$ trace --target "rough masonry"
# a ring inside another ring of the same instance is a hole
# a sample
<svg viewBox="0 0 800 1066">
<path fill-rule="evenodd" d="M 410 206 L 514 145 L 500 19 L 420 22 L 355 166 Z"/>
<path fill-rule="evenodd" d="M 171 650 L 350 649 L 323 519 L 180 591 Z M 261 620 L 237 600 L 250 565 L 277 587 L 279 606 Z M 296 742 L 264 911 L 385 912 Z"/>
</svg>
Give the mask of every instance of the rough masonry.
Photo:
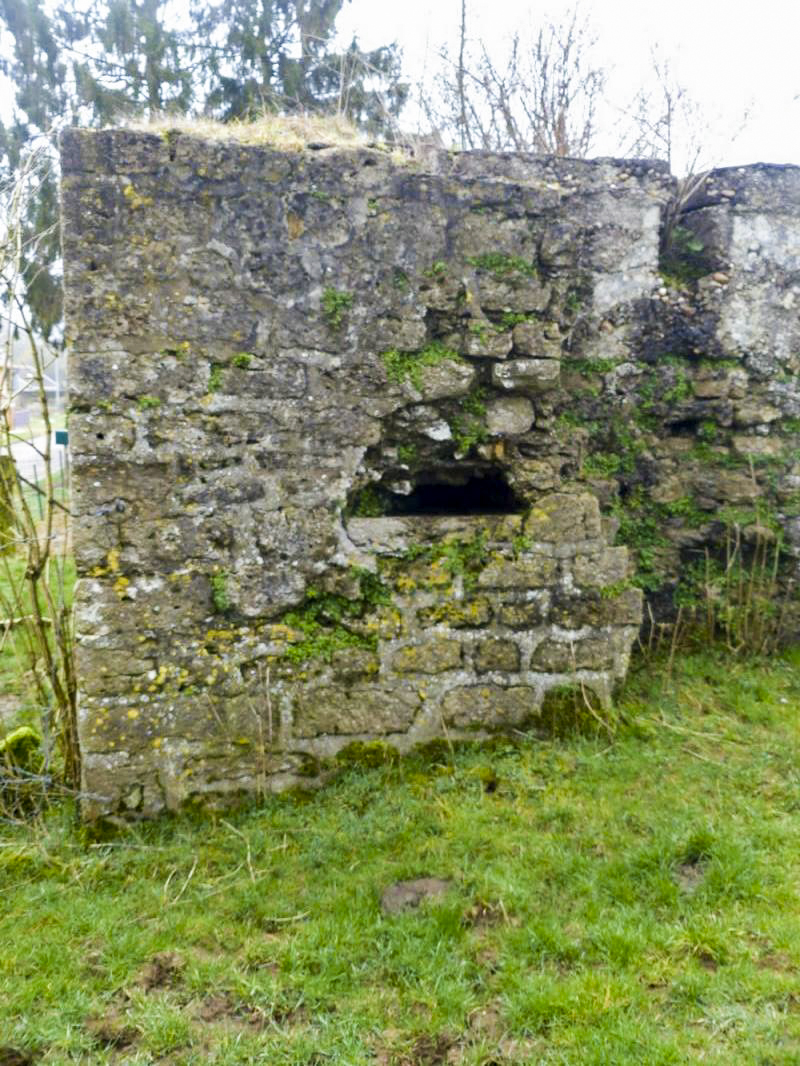
<svg viewBox="0 0 800 1066">
<path fill-rule="evenodd" d="M 686 576 L 734 523 L 744 538 L 785 535 L 790 555 L 800 538 L 798 514 L 800 170 L 762 167 L 716 172 L 686 197 L 660 164 L 439 152 L 403 159 L 383 150 L 314 145 L 299 153 L 168 133 L 69 130 L 62 139 L 65 288 L 71 357 L 73 494 L 80 727 L 87 815 L 145 815 L 320 778 L 329 760 L 355 742 L 379 739 L 404 750 L 423 740 L 534 726 L 544 706 L 571 691 L 598 708 L 608 704 L 641 624 L 643 589 L 656 613 L 668 611 Z"/>
</svg>

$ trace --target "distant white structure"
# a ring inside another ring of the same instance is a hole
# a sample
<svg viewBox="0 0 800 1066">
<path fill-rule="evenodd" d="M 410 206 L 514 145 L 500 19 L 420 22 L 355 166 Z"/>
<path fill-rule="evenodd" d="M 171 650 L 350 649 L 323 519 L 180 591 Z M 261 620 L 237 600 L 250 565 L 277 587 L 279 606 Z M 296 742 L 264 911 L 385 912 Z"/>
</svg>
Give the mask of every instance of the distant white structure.
<svg viewBox="0 0 800 1066">
<path fill-rule="evenodd" d="M 25 331 L 7 322 L 0 325 L 0 407 L 9 410 L 13 428 L 24 428 L 38 412 L 38 387 L 36 381 L 30 339 Z M 34 340 L 43 358 L 44 366 L 44 387 L 51 412 L 62 411 L 66 392 L 66 360 L 65 355 L 36 334 Z"/>
</svg>

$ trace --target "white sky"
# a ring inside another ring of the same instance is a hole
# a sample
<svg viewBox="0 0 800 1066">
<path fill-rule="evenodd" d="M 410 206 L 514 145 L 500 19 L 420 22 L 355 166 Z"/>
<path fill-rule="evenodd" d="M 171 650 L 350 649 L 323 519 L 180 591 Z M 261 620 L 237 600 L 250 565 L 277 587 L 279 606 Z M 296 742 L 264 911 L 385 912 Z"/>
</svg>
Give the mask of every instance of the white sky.
<svg viewBox="0 0 800 1066">
<path fill-rule="evenodd" d="M 712 132 L 702 164 L 719 166 L 760 161 L 800 164 L 800 2 L 796 0 L 762 0 L 740 3 L 735 0 L 638 0 L 587 0 L 579 8 L 595 31 L 599 63 L 610 71 L 606 93 L 617 114 L 623 111 L 652 69 L 650 54 L 655 44 L 700 106 Z M 404 64 L 414 82 L 431 69 L 441 43 L 457 46 L 460 0 L 348 0 L 337 23 L 343 39 L 356 33 L 363 48 L 372 48 L 396 40 L 403 50 Z M 468 0 L 468 34 L 493 49 L 501 49 L 511 32 L 537 26 L 537 17 L 560 21 L 573 5 L 565 0 L 536 4 L 519 0 Z M 612 130 L 609 118 L 595 145 L 595 155 L 618 152 L 618 132 Z M 734 141 L 733 137 L 748 112 L 750 116 Z"/>
</svg>

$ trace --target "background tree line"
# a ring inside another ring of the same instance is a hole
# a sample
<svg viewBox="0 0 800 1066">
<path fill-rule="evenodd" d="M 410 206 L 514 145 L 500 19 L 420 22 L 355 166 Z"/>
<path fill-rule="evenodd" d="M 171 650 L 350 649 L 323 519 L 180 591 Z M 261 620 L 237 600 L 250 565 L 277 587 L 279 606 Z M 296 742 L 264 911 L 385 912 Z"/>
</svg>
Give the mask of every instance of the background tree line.
<svg viewBox="0 0 800 1066">
<path fill-rule="evenodd" d="M 401 78 L 400 55 L 393 44 L 364 53 L 355 39 L 343 50 L 333 46 L 336 19 L 345 0 L 202 0 L 180 11 L 164 0 L 61 0 L 53 5 L 42 0 L 0 0 L 0 69 L 14 91 L 11 113 L 0 122 L 0 173 L 7 188 L 20 169 L 22 158 L 36 140 L 70 124 L 98 126 L 159 113 L 212 116 L 223 121 L 253 117 L 262 112 L 312 111 L 341 113 L 360 127 L 379 135 L 396 122 L 409 90 Z M 23 274 L 34 325 L 45 337 L 52 336 L 61 318 L 56 171 L 38 185 L 29 205 Z"/>
<path fill-rule="evenodd" d="M 9 189 L 32 145 L 68 124 L 99 126 L 162 113 L 209 116 L 225 121 L 255 117 L 263 111 L 336 113 L 376 136 L 398 139 L 405 106 L 412 96 L 396 44 L 363 52 L 355 38 L 344 49 L 336 41 L 336 23 L 346 0 L 195 0 L 186 8 L 164 0 L 0 0 L 0 72 L 12 87 L 13 105 L 0 122 L 0 175 Z M 528 151 L 566 156 L 586 156 L 592 152 L 607 74 L 594 58 L 591 28 L 576 6 L 560 23 L 545 23 L 532 35 L 515 34 L 501 55 L 470 39 L 467 0 L 461 0 L 459 22 L 453 29 L 454 46 L 441 48 L 431 85 L 417 92 L 417 125 L 446 144 L 467 149 Z M 58 340 L 61 314 L 56 167 L 38 183 L 28 203 L 21 264 L 26 300 L 34 326 L 43 336 Z M 687 93 L 676 84 L 667 65 L 655 61 L 653 84 L 632 100 L 619 140 L 621 153 L 670 159 L 677 124 L 693 116 Z"/>
</svg>

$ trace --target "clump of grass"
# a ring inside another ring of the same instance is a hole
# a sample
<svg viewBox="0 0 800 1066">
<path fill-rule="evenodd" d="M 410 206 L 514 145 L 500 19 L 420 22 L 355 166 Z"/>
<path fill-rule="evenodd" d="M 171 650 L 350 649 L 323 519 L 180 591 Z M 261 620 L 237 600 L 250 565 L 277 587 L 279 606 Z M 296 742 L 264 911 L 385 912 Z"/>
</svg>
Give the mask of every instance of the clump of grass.
<svg viewBox="0 0 800 1066">
<path fill-rule="evenodd" d="M 707 549 L 703 560 L 689 569 L 677 593 L 677 600 L 682 612 L 681 621 L 685 628 L 684 639 L 698 640 L 705 645 L 719 643 L 731 654 L 765 655 L 775 652 L 787 639 L 788 610 L 794 593 L 794 580 L 782 573 L 787 557 L 781 529 L 759 523 L 749 527 L 749 538 L 739 523 L 731 523 L 727 525 L 722 558 L 713 558 Z"/>
</svg>

